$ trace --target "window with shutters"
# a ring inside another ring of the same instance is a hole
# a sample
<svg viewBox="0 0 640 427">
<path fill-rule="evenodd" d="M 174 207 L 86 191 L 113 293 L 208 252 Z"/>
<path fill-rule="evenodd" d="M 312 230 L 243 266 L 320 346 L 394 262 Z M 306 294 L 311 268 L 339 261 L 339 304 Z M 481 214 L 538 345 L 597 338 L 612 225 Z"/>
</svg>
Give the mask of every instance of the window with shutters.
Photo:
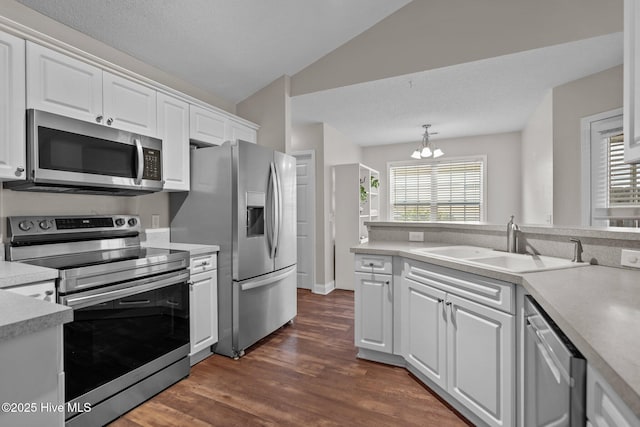
<svg viewBox="0 0 640 427">
<path fill-rule="evenodd" d="M 589 176 L 588 181 L 589 185 L 588 190 L 583 189 L 583 198 L 587 199 L 587 203 L 583 203 L 584 208 L 583 223 L 596 226 L 629 227 L 640 227 L 640 165 L 624 163 L 624 136 L 622 132 L 622 111 L 619 109 L 592 116 L 583 119 L 583 169 L 586 165 Z"/>
<path fill-rule="evenodd" d="M 469 158 L 460 158 L 435 161 L 424 161 L 393 163 L 389 164 L 390 198 L 390 219 L 394 221 L 484 221 L 486 208 L 485 195 L 485 172 L 486 156 Z"/>
</svg>

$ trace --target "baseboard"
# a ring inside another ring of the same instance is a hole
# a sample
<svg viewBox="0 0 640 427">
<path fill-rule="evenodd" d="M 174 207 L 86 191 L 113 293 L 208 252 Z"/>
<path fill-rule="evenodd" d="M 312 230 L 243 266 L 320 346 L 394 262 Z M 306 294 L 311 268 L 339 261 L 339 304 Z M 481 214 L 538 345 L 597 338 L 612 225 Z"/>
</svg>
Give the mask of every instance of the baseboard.
<svg viewBox="0 0 640 427">
<path fill-rule="evenodd" d="M 335 288 L 335 281 L 331 281 L 331 282 L 323 284 L 314 284 L 313 293 L 324 295 L 326 295 L 333 291 Z"/>
<path fill-rule="evenodd" d="M 406 363 L 404 358 L 399 355 L 390 354 L 368 349 L 358 348 L 357 357 L 361 359 L 401 367 L 406 367 Z"/>
</svg>

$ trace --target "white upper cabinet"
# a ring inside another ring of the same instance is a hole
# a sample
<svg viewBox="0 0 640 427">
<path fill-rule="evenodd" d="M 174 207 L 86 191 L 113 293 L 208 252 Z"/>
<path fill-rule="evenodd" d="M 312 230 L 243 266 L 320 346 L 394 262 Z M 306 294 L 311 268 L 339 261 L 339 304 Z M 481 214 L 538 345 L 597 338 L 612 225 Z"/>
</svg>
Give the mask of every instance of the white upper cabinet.
<svg viewBox="0 0 640 427">
<path fill-rule="evenodd" d="M 254 129 L 241 123 L 231 119 L 229 122 L 229 136 L 226 138 L 229 140 L 242 140 L 254 143 L 257 143 L 257 131 Z"/>
<path fill-rule="evenodd" d="M 623 94 L 624 112 L 623 119 L 625 150 L 624 161 L 632 163 L 640 162 L 640 47 L 640 7 L 639 0 L 625 0 L 624 5 L 624 89 Z"/>
<path fill-rule="evenodd" d="M 189 179 L 190 175 L 189 134 L 189 105 L 190 104 L 160 92 L 157 95 L 157 122 L 158 136 L 163 142 L 163 168 L 164 190 L 175 191 L 188 191 L 190 187 Z"/>
<path fill-rule="evenodd" d="M 153 136 L 157 134 L 156 113 L 156 91 L 152 89 L 105 71 L 103 75 L 103 111 L 105 123 L 123 130 Z"/>
<path fill-rule="evenodd" d="M 27 107 L 46 111 L 86 121 L 100 123 L 129 131 L 156 137 L 156 91 L 146 86 L 112 74 L 89 64 L 31 42 L 27 42 Z"/>
<path fill-rule="evenodd" d="M 0 180 L 11 179 L 25 179 L 25 131 L 26 127 L 25 120 L 25 41 L 0 31 Z"/>
<path fill-rule="evenodd" d="M 222 114 L 192 104 L 190 107 L 190 139 L 196 141 L 207 144 L 216 145 L 221 145 L 226 139 L 226 130 L 228 118 Z"/>
</svg>

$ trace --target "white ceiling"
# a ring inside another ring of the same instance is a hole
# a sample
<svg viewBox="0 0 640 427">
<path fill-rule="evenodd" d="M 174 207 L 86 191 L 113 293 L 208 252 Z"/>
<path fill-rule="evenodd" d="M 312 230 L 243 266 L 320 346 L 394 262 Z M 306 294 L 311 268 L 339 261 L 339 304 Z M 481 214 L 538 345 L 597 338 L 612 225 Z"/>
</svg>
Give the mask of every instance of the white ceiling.
<svg viewBox="0 0 640 427">
<path fill-rule="evenodd" d="M 22 4 L 207 91 L 235 103 L 239 102 L 284 74 L 292 75 L 367 29 L 406 4 L 408 0 L 93 0 L 17 0 Z M 325 122 L 338 130 L 360 146 L 420 141 L 423 130 L 421 124 L 431 123 L 437 139 L 496 133 L 522 130 L 529 116 L 549 89 L 622 63 L 622 33 L 614 34 L 423 72 L 293 97 L 291 107 L 293 123 Z"/>
<path fill-rule="evenodd" d="M 418 73 L 370 82 L 293 97 L 291 110 L 294 124 L 324 122 L 337 129 L 355 143 L 362 146 L 420 141 L 423 133 L 422 124 L 433 124 L 431 131 L 440 133 L 432 139 L 442 139 L 522 130 L 526 122 L 547 91 L 554 87 L 621 64 L 623 60 L 623 47 L 622 32 L 609 35 Z"/>
<path fill-rule="evenodd" d="M 364 31 L 409 2 L 409 0 L 147 0 L 16 0 L 21 3 L 49 17 L 216 95 L 236 103 L 246 98 L 284 74 L 293 75 L 313 62 Z"/>
</svg>

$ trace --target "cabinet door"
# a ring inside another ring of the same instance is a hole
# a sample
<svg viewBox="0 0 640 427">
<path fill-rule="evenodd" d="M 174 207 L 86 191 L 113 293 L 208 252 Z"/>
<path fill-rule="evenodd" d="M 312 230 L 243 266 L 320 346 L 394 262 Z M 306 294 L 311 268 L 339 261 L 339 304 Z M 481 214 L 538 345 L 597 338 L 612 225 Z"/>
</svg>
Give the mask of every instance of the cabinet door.
<svg viewBox="0 0 640 427">
<path fill-rule="evenodd" d="M 446 338 L 447 322 L 444 302 L 446 293 L 442 291 L 403 277 L 402 282 L 401 299 L 402 315 L 401 319 L 402 343 L 402 354 L 406 362 L 444 389 L 446 389 Z"/>
<path fill-rule="evenodd" d="M 103 107 L 105 124 L 124 130 L 151 136 L 157 136 L 156 90 L 143 85 L 105 71 L 103 75 Z"/>
<path fill-rule="evenodd" d="M 190 164 L 189 151 L 189 107 L 187 103 L 162 93 L 157 93 L 157 115 L 158 137 L 163 141 L 163 168 L 164 190 L 179 191 L 189 191 L 189 168 Z"/>
<path fill-rule="evenodd" d="M 594 427 L 636 427 L 640 426 L 640 420 L 622 400 L 605 380 L 598 371 L 594 369 L 591 365 L 587 365 L 587 417 Z"/>
<path fill-rule="evenodd" d="M 191 353 L 192 355 L 214 344 L 218 341 L 217 290 L 217 270 L 208 272 L 192 275 L 191 279 L 190 294 L 190 333 Z"/>
<path fill-rule="evenodd" d="M 392 353 L 393 338 L 392 336 L 393 330 L 392 307 L 393 303 L 392 276 L 388 275 L 379 275 L 363 273 L 355 273 L 356 280 L 355 287 L 355 346 L 387 353 Z"/>
<path fill-rule="evenodd" d="M 624 93 L 623 97 L 624 111 L 623 120 L 625 149 L 624 158 L 625 162 L 640 162 L 640 40 L 640 5 L 637 0 L 624 0 Z"/>
<path fill-rule="evenodd" d="M 221 145 L 225 140 L 228 119 L 224 115 L 194 105 L 190 105 L 190 139 L 213 145 Z"/>
<path fill-rule="evenodd" d="M 491 426 L 503 426 L 514 425 L 515 419 L 514 407 L 515 377 L 515 316 L 448 294 L 447 299 L 450 314 L 447 344 L 448 359 L 447 386 L 449 393 Z"/>
<path fill-rule="evenodd" d="M 234 141 L 235 140 L 242 140 L 250 142 L 257 143 L 257 132 L 256 130 L 241 123 L 237 122 L 233 120 L 229 120 L 229 128 L 228 126 L 229 134 L 226 139 Z"/>
<path fill-rule="evenodd" d="M 27 108 L 38 109 L 82 120 L 93 122 L 102 122 L 102 70 L 78 60 L 31 42 L 27 42 Z"/>
<path fill-rule="evenodd" d="M 25 179 L 24 170 L 26 166 L 25 155 L 26 151 L 25 144 L 25 41 L 0 31 L 0 180 L 9 179 Z"/>
</svg>

